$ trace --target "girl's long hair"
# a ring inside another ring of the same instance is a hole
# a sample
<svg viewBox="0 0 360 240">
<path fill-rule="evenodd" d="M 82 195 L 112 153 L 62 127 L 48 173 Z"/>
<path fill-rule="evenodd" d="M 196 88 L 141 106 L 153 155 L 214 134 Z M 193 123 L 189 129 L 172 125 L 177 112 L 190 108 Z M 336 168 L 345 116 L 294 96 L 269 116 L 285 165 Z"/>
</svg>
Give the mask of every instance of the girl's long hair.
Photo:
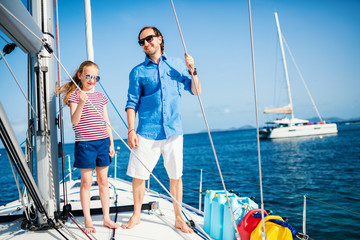
<svg viewBox="0 0 360 240">
<path fill-rule="evenodd" d="M 59 96 L 63 95 L 62 96 L 64 105 L 68 105 L 69 107 L 69 102 L 68 100 L 72 92 L 74 92 L 76 88 L 76 86 L 73 81 L 70 80 L 70 81 L 62 85 L 58 88 L 57 87 L 56 94 Z M 72 77 L 76 84 L 81 88 L 81 81 L 78 77 L 78 74 L 82 74 L 85 67 L 91 66 L 95 66 L 98 68 L 97 64 L 91 61 L 83 61 L 80 66 Z"/>
</svg>

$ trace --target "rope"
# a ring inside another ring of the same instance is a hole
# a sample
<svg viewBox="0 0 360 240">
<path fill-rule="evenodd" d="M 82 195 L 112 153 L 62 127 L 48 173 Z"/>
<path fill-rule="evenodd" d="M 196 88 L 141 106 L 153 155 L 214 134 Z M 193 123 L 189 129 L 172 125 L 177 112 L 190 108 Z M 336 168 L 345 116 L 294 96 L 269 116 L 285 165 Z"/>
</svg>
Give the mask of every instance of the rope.
<svg viewBox="0 0 360 240">
<path fill-rule="evenodd" d="M 198 90 L 196 83 L 195 83 L 193 70 L 190 67 L 191 79 L 195 87 L 198 99 L 202 113 L 204 119 L 212 149 L 215 159 L 219 173 L 221 180 L 228 204 L 229 209 L 233 224 L 236 234 L 237 238 L 240 239 L 240 237 L 235 220 L 229 199 L 224 180 L 223 179 L 221 170 L 217 156 L 214 144 L 211 135 L 207 120 L 201 99 Z M 175 9 L 175 7 L 173 1 L 171 0 L 171 3 L 174 14 L 178 28 L 178 29 L 182 42 L 185 53 L 187 56 L 187 51 L 185 43 L 180 26 Z"/>
<path fill-rule="evenodd" d="M 47 116 L 47 112 L 45 108 L 46 104 L 45 99 L 44 84 L 44 80 L 42 76 L 41 64 L 41 60 L 39 54 L 38 57 L 38 63 L 39 71 L 38 76 L 39 74 L 40 87 L 42 98 L 42 103 L 41 110 L 43 117 L 44 121 L 45 133 L 48 154 L 49 166 L 49 173 L 50 177 L 51 191 L 54 202 L 54 209 L 56 209 L 56 202 L 55 189 L 53 176 L 52 163 L 51 153 L 50 144 L 50 137 L 48 127 Z"/>
<path fill-rule="evenodd" d="M 63 222 L 59 219 L 58 218 L 58 223 L 66 230 L 67 230 L 70 235 L 76 240 L 78 239 L 70 229 L 66 227 L 66 225 L 62 223 Z"/>
<path fill-rule="evenodd" d="M 251 50 L 252 60 L 252 72 L 253 76 L 254 94 L 255 106 L 256 122 L 257 142 L 258 157 L 259 175 L 260 194 L 261 198 L 261 208 L 262 222 L 263 228 L 262 239 L 266 239 L 265 223 L 264 218 L 264 206 L 263 197 L 262 180 L 261 159 L 260 149 L 259 130 L 258 110 L 257 101 L 256 79 L 255 68 L 255 59 L 254 52 L 253 35 L 252 26 L 251 9 L 251 5 L 250 0 L 248 0 L 249 23 L 250 31 Z"/>
<path fill-rule="evenodd" d="M 1 231 L 5 230 L 10 227 L 26 219 L 23 217 L 21 218 L 16 220 L 6 225 L 1 227 L 0 230 Z"/>
</svg>

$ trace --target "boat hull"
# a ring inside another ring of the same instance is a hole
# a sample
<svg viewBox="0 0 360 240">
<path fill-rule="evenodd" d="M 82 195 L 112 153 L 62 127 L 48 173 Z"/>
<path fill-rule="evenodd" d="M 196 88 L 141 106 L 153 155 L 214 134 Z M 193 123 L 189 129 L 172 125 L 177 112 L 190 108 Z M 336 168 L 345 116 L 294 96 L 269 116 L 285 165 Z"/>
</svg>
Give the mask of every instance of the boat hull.
<svg viewBox="0 0 360 240">
<path fill-rule="evenodd" d="M 270 128 L 261 130 L 260 133 L 262 139 L 270 139 L 287 138 L 296 137 L 309 136 L 320 135 L 335 134 L 338 132 L 337 129 L 337 125 L 335 124 L 314 124 L 312 125 L 288 126 L 289 127 L 279 127 L 271 129 Z"/>
</svg>

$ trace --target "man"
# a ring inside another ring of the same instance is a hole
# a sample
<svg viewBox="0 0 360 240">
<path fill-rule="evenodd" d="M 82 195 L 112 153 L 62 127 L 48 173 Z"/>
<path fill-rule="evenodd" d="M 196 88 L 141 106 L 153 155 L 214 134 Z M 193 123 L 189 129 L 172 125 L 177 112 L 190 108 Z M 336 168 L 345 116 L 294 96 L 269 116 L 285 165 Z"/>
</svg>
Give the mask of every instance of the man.
<svg viewBox="0 0 360 240">
<path fill-rule="evenodd" d="M 154 27 L 144 27 L 140 32 L 138 36 L 138 41 L 146 56 L 144 62 L 136 66 L 131 72 L 129 78 L 128 100 L 126 106 L 128 126 L 128 145 L 132 147 L 135 154 L 131 153 L 128 166 L 127 175 L 133 177 L 132 185 L 133 189 L 134 207 L 134 211 L 132 217 L 121 227 L 129 229 L 140 223 L 141 208 L 145 190 L 145 180 L 149 178 L 150 173 L 135 156 L 136 154 L 151 172 L 154 168 L 161 154 L 162 154 L 166 170 L 170 179 L 170 191 L 173 197 L 181 204 L 183 195 L 182 188 L 183 146 L 183 136 L 180 112 L 180 91 L 182 87 L 193 94 L 196 94 L 195 82 L 200 95 L 201 91 L 201 86 L 196 74 L 193 57 L 185 54 L 185 60 L 186 66 L 180 59 L 170 58 L 164 53 L 164 40 L 160 31 Z M 181 208 L 177 203 L 173 201 L 175 216 L 175 227 L 186 233 L 193 233 L 192 229 L 188 227 L 181 214 Z M 135 125 L 136 111 L 139 118 L 137 133 L 135 131 Z M 193 72 L 195 84 L 191 79 L 189 71 Z"/>
</svg>

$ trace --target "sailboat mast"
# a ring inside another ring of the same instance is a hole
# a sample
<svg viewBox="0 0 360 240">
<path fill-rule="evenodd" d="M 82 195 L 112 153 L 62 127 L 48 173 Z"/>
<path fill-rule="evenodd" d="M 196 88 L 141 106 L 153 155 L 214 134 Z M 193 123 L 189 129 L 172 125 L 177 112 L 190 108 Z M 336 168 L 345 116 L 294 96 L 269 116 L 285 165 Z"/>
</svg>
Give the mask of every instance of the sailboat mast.
<svg viewBox="0 0 360 240">
<path fill-rule="evenodd" d="M 288 91 L 289 103 L 291 110 L 291 119 L 295 118 L 294 117 L 293 110 L 292 98 L 291 95 L 289 79 L 288 75 L 287 66 L 284 49 L 283 45 L 282 36 L 279 23 L 277 12 L 274 13 L 277 27 L 279 40 L 280 44 L 283 61 L 284 68 L 286 80 L 287 86 Z"/>
<path fill-rule="evenodd" d="M 56 121 L 56 97 L 54 93 L 56 85 L 55 68 L 55 62 L 53 56 L 43 48 L 38 54 L 30 54 L 31 75 L 30 86 L 32 97 L 32 105 L 36 107 L 37 116 L 33 116 L 33 125 L 35 132 L 35 149 L 36 169 L 37 183 L 41 194 L 45 201 L 46 210 L 47 214 L 50 218 L 54 218 L 54 213 L 59 207 L 59 192 L 58 157 L 58 145 Z M 32 1 L 32 14 L 35 21 L 41 30 L 45 39 L 50 46 L 54 46 L 54 29 L 53 4 L 53 0 L 45 0 L 41 1 Z M 47 225 L 46 219 L 39 215 L 38 221 L 40 225 Z"/>
<path fill-rule="evenodd" d="M 91 5 L 90 0 L 84 0 L 85 12 L 86 31 L 86 39 L 87 53 L 87 59 L 94 62 L 94 55 L 92 29 L 92 24 L 91 9 Z"/>
</svg>

